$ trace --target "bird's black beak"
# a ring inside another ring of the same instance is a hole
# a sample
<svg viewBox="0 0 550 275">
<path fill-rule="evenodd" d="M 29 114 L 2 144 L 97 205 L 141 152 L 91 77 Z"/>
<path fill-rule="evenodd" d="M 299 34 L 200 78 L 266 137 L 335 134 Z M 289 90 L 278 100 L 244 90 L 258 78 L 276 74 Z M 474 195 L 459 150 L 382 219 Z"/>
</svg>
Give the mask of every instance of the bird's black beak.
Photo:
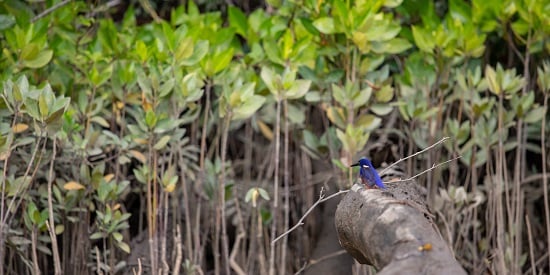
<svg viewBox="0 0 550 275">
<path fill-rule="evenodd" d="M 360 164 L 358 163 L 360 162 L 356 163 L 350 166 L 351 167 L 359 166 Z"/>
</svg>

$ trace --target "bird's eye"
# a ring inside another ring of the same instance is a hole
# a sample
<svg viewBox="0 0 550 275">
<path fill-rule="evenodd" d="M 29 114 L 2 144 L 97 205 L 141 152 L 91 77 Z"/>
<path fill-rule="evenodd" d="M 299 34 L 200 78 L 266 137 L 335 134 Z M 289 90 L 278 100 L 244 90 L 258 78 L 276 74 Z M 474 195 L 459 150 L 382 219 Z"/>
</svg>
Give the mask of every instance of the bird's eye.
<svg viewBox="0 0 550 275">
<path fill-rule="evenodd" d="M 369 168 L 369 166 L 367 165 L 363 165 L 363 168 Z"/>
</svg>

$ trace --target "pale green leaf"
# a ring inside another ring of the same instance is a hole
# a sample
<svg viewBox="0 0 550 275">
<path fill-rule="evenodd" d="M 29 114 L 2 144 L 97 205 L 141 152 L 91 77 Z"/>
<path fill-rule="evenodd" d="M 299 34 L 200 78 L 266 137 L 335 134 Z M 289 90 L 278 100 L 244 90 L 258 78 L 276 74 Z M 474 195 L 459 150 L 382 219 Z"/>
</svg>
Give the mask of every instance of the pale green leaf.
<svg viewBox="0 0 550 275">
<path fill-rule="evenodd" d="M 167 144 L 169 141 L 171 137 L 170 135 L 165 135 L 155 144 L 153 148 L 156 150 L 160 150 L 164 148 Z"/>
<path fill-rule="evenodd" d="M 313 23 L 313 25 L 321 32 L 325 34 L 330 34 L 335 33 L 334 19 L 329 17 L 322 17 L 318 19 L 316 19 Z"/>
</svg>

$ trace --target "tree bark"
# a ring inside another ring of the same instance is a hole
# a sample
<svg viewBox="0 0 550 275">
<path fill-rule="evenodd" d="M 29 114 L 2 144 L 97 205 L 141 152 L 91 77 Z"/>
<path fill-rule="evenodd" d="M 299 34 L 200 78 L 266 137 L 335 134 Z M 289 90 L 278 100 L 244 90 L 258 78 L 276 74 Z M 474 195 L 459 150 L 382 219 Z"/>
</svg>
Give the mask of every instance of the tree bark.
<svg viewBox="0 0 550 275">
<path fill-rule="evenodd" d="M 372 265 L 383 274 L 445 274 L 466 274 L 465 270 L 455 259 L 451 250 L 431 220 L 431 215 L 425 205 L 421 189 L 413 182 L 401 182 L 389 185 L 387 190 L 373 189 L 365 189 L 356 183 L 339 204 L 335 214 L 335 223 L 341 246 L 349 252 L 359 263 Z"/>
</svg>

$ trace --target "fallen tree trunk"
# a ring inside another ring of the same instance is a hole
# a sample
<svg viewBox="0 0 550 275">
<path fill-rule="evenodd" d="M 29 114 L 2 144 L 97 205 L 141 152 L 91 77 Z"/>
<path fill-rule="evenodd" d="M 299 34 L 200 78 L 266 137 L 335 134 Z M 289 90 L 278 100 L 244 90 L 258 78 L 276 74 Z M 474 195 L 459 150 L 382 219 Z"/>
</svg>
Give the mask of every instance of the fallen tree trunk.
<svg viewBox="0 0 550 275">
<path fill-rule="evenodd" d="M 339 204 L 335 214 L 335 223 L 340 243 L 359 263 L 373 265 L 382 274 L 466 274 L 465 270 L 455 259 L 452 252 L 437 230 L 426 207 L 420 191 L 414 182 L 408 183 L 402 182 L 394 184 L 390 184 L 387 190 L 373 189 L 365 189 L 356 183 Z"/>
</svg>

